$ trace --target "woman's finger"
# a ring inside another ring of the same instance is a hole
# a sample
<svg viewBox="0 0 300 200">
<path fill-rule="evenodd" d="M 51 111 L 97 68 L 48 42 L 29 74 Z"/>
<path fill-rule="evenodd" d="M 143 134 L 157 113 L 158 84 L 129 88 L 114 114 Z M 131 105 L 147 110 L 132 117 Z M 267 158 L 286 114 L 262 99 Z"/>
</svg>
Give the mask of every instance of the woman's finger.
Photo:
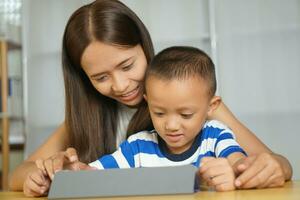
<svg viewBox="0 0 300 200">
<path fill-rule="evenodd" d="M 36 182 L 39 182 L 39 178 L 37 178 L 38 174 L 36 173 L 34 173 L 29 175 L 24 183 L 23 190 L 25 195 L 28 196 L 40 196 L 44 194 L 47 189 L 45 186 L 42 186 Z"/>
<path fill-rule="evenodd" d="M 23 185 L 23 192 L 25 196 L 31 197 L 35 197 L 40 195 L 40 193 L 39 192 L 35 192 L 35 190 L 37 191 L 41 191 L 39 190 L 39 186 L 34 183 L 36 182 L 33 182 L 31 178 L 28 176 L 25 181 Z"/>
<path fill-rule="evenodd" d="M 36 166 L 40 169 L 41 169 L 44 175 L 46 176 L 47 174 L 44 164 L 44 160 L 40 159 L 37 159 L 35 162 Z"/>
<path fill-rule="evenodd" d="M 65 153 L 66 158 L 67 157 L 70 162 L 74 162 L 78 161 L 78 157 L 77 152 L 74 148 L 70 147 L 69 149 L 68 147 Z"/>
<path fill-rule="evenodd" d="M 240 188 L 246 189 L 253 188 L 262 188 L 262 187 L 268 180 L 272 175 L 274 173 L 274 169 L 272 167 L 268 166 L 267 166 L 264 168 L 258 173 L 249 180 L 243 184 L 242 184 Z"/>
<path fill-rule="evenodd" d="M 78 164 L 77 168 L 80 170 L 97 170 L 97 168 L 90 166 L 87 164 L 81 162 L 78 162 L 77 166 Z"/>
<path fill-rule="evenodd" d="M 284 185 L 285 181 L 284 173 L 283 172 L 281 168 L 277 169 L 275 169 L 275 172 L 271 175 L 270 176 L 264 184 L 258 186 L 257 188 L 263 188 L 276 187 L 280 187 Z"/>
<path fill-rule="evenodd" d="M 240 173 L 244 172 L 246 169 L 250 167 L 252 163 L 256 160 L 257 157 L 255 156 L 248 156 L 250 157 L 246 157 L 239 162 L 235 167 L 237 168 L 234 170 Z"/>
<path fill-rule="evenodd" d="M 270 177 L 268 181 L 266 183 L 263 188 L 268 188 L 281 187 L 285 184 L 285 180 L 284 177 L 280 176 L 275 176 L 275 175 L 271 177 Z"/>
<path fill-rule="evenodd" d="M 44 165 L 48 175 L 49 176 L 51 180 L 53 180 L 54 174 L 53 166 L 53 162 L 52 159 L 48 159 L 44 161 Z"/>
<path fill-rule="evenodd" d="M 46 180 L 43 174 L 42 170 L 38 169 L 38 170 L 31 174 L 30 176 L 31 180 L 35 182 L 38 186 L 42 186 L 46 185 Z"/>
<path fill-rule="evenodd" d="M 248 167 L 243 173 L 239 175 L 235 181 L 235 185 L 236 187 L 240 187 L 251 179 L 255 176 L 266 167 L 266 164 L 261 162 L 257 159 L 253 162 L 252 162 L 251 166 Z"/>
<path fill-rule="evenodd" d="M 53 173 L 55 173 L 63 169 L 64 168 L 64 164 L 68 163 L 69 162 L 67 158 L 66 158 L 64 153 L 59 153 L 59 154 L 52 158 Z"/>
</svg>

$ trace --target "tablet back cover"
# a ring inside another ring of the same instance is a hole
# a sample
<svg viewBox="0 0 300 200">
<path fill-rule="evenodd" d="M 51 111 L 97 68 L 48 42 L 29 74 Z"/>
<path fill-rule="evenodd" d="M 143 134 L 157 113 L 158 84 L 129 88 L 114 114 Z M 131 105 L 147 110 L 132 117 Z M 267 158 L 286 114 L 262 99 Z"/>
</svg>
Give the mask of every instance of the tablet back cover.
<svg viewBox="0 0 300 200">
<path fill-rule="evenodd" d="M 176 194 L 180 194 L 193 193 L 195 186 L 195 175 L 197 168 L 191 165 L 185 165 L 187 166 L 167 167 L 135 168 L 127 169 L 113 169 L 103 170 L 81 171 L 61 171 L 56 173 L 49 192 L 48 199 L 77 198 L 101 197 L 116 196 L 147 195 Z"/>
</svg>

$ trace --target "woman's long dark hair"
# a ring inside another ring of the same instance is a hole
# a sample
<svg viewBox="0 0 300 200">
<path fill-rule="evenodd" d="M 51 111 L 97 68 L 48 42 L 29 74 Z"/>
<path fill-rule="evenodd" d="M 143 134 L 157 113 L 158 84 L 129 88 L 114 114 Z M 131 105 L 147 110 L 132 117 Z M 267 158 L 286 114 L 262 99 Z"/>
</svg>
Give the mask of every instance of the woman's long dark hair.
<svg viewBox="0 0 300 200">
<path fill-rule="evenodd" d="M 80 160 L 84 162 L 89 162 L 98 158 L 99 156 L 113 152 L 116 147 L 116 136 L 118 120 L 118 105 L 116 101 L 100 94 L 93 86 L 81 66 L 81 57 L 86 47 L 93 41 L 97 41 L 109 44 L 127 47 L 133 47 L 139 44 L 141 45 L 145 54 L 148 64 L 154 55 L 152 42 L 149 33 L 139 18 L 127 7 L 121 2 L 114 0 L 98 0 L 90 4 L 83 6 L 73 13 L 67 23 L 63 38 L 63 44 L 62 59 L 66 101 L 65 116 L 65 123 L 67 131 L 69 135 L 69 145 L 73 147 L 77 150 Z M 138 130 L 142 130 L 151 124 L 145 102 L 143 101 L 139 110 L 134 116 L 129 125 L 128 133 L 132 133 Z M 145 120 L 138 120 L 142 114 Z"/>
</svg>

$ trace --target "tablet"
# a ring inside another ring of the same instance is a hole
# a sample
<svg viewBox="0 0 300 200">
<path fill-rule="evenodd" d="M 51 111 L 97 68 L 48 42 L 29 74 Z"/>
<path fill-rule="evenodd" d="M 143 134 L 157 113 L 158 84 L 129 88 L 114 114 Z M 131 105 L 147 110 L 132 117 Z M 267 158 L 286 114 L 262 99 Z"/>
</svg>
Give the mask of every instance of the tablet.
<svg viewBox="0 0 300 200">
<path fill-rule="evenodd" d="M 185 165 L 187 166 L 165 167 L 137 168 L 123 169 L 91 170 L 93 171 L 61 171 L 56 173 L 49 192 L 48 199 L 79 198 L 105 197 L 114 196 L 148 195 L 177 194 L 185 194 L 194 192 L 197 184 L 196 172 L 197 168 L 191 165 Z"/>
</svg>

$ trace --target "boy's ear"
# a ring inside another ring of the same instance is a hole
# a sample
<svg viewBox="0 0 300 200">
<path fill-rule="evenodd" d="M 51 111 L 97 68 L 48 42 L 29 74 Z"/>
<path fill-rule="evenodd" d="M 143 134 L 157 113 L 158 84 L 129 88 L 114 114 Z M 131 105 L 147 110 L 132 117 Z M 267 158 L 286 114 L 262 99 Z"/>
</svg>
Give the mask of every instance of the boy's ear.
<svg viewBox="0 0 300 200">
<path fill-rule="evenodd" d="M 145 94 L 143 94 L 144 99 L 147 101 L 147 95 Z"/>
<path fill-rule="evenodd" d="M 214 97 L 210 100 L 208 113 L 209 117 L 213 112 L 214 110 L 218 108 L 218 107 L 221 102 L 221 97 L 219 96 L 212 96 Z"/>
</svg>

